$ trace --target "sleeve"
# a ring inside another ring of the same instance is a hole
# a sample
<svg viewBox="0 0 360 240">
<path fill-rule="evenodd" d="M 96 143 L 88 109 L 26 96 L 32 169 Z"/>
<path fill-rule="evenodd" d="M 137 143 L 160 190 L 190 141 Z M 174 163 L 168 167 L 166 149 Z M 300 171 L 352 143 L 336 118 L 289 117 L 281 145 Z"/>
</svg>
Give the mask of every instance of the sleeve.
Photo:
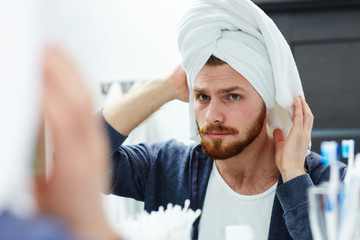
<svg viewBox="0 0 360 240">
<path fill-rule="evenodd" d="M 303 174 L 283 184 L 277 188 L 276 193 L 277 196 L 283 209 L 285 222 L 289 233 L 293 239 L 312 239 L 312 237 L 309 219 L 308 210 L 308 204 L 307 189 L 314 185 L 309 175 L 310 174 Z"/>
<path fill-rule="evenodd" d="M 145 188 L 147 179 L 151 166 L 154 161 L 158 151 L 161 146 L 161 143 L 145 144 L 140 144 L 129 146 L 122 146 L 127 137 L 117 131 L 106 121 L 101 113 L 96 114 L 101 119 L 107 135 L 109 139 L 110 149 L 110 161 L 109 167 L 111 179 L 111 186 L 110 193 L 120 196 L 133 198 L 140 201 L 144 201 Z"/>
<path fill-rule="evenodd" d="M 321 183 L 329 180 L 330 172 L 330 166 L 325 166 L 320 164 L 317 168 L 312 169 L 311 174 L 304 174 L 293 179 L 287 182 L 280 185 L 276 191 L 277 196 L 283 209 L 285 222 L 289 233 L 293 239 L 312 239 L 312 235 L 311 230 L 308 209 L 308 188 Z M 340 181 L 343 181 L 345 177 L 346 171 L 346 166 L 342 163 L 338 161 Z"/>
</svg>

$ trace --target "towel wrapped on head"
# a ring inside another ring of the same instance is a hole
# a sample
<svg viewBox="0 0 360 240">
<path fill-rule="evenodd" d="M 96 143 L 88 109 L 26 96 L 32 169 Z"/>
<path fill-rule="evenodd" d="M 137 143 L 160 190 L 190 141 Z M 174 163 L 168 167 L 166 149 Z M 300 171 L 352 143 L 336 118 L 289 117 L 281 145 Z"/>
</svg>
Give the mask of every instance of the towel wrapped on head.
<svg viewBox="0 0 360 240">
<path fill-rule="evenodd" d="M 212 55 L 224 61 L 248 80 L 263 99 L 267 110 L 267 123 L 271 130 L 278 128 L 282 129 L 285 136 L 287 136 L 292 126 L 293 104 L 294 99 L 300 95 L 304 96 L 300 79 L 296 65 L 290 49 L 285 39 L 274 23 L 262 10 L 249 0 L 204 0 L 195 2 L 182 18 L 178 27 L 178 45 L 182 58 L 182 64 L 186 73 L 190 94 L 189 98 L 191 135 L 195 139 L 198 135 L 193 108 L 193 90 L 194 80 L 209 58 Z"/>
</svg>

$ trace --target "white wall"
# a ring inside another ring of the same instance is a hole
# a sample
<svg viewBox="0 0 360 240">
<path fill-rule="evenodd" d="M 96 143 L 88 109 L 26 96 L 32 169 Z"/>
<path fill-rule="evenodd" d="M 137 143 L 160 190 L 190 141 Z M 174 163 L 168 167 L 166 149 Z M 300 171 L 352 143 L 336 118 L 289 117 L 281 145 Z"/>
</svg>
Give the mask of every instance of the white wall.
<svg viewBox="0 0 360 240">
<path fill-rule="evenodd" d="M 176 37 L 176 26 L 181 15 L 191 0 L 133 0 L 129 1 L 121 0 L 78 0 L 44 1 L 46 5 L 45 10 L 47 18 L 52 20 L 45 23 L 50 37 L 61 41 L 63 45 L 77 61 L 92 88 L 97 87 L 99 82 L 117 79 L 146 79 L 169 72 L 180 60 L 177 48 Z M 99 99 L 98 91 L 93 90 L 95 97 Z"/>
</svg>

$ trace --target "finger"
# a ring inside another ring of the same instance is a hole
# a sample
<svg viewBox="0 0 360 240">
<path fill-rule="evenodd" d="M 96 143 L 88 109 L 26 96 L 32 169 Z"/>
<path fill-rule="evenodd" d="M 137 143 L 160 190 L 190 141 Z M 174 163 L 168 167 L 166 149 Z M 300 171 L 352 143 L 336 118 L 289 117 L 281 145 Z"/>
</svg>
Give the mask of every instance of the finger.
<svg viewBox="0 0 360 240">
<path fill-rule="evenodd" d="M 61 122 L 63 127 L 70 127 L 65 123 L 74 123 L 73 126 L 77 121 L 87 123 L 87 119 L 91 114 L 90 99 L 85 88 L 82 83 L 79 75 L 75 71 L 74 67 L 62 52 L 57 49 L 50 49 L 46 52 L 44 61 L 45 65 L 44 78 L 44 100 L 46 109 L 49 116 L 56 122 Z M 56 124 L 59 128 L 62 125 Z"/>
<path fill-rule="evenodd" d="M 56 49 L 49 49 L 46 53 L 44 60 L 44 65 L 45 69 L 44 73 L 44 108 L 49 125 L 52 132 L 52 136 L 57 147 L 63 149 L 67 149 L 73 145 L 78 145 L 87 142 L 89 134 L 96 129 L 90 110 L 87 110 L 87 115 L 80 111 L 87 108 L 83 106 L 88 102 L 83 103 L 81 102 L 75 103 L 78 95 L 73 90 L 73 82 L 78 82 L 77 92 L 86 92 L 85 88 L 70 62 L 60 50 Z M 72 82 L 68 80 L 72 78 Z"/>
<path fill-rule="evenodd" d="M 77 71 L 74 64 L 70 60 L 60 49 L 56 48 L 51 48 L 46 51 L 45 58 L 45 62 L 47 73 L 48 80 L 55 86 L 58 91 L 62 92 L 71 103 L 69 107 L 73 106 L 79 111 L 83 114 L 91 114 L 91 99 L 89 94 L 86 90 L 86 87 L 80 75 Z"/>
<path fill-rule="evenodd" d="M 58 137 L 57 136 L 64 133 L 71 132 L 71 130 L 75 128 L 76 124 L 76 119 L 78 114 L 69 100 L 61 89 L 57 89 L 55 85 L 45 81 L 44 86 L 44 110 L 46 119 L 54 136 Z"/>
<path fill-rule="evenodd" d="M 285 138 L 283 133 L 281 129 L 275 129 L 273 133 L 273 136 L 275 148 L 275 156 L 277 160 L 281 158 L 282 152 L 284 148 L 285 144 Z"/>
<path fill-rule="evenodd" d="M 304 125 L 304 131 L 309 132 L 310 136 L 311 134 L 311 129 L 312 131 L 314 117 L 309 106 L 306 102 L 304 98 L 302 97 L 300 97 L 300 101 L 301 101 L 303 107 Z"/>
<path fill-rule="evenodd" d="M 72 88 L 75 81 L 69 81 L 70 77 L 68 73 L 68 69 L 64 68 L 64 64 L 62 58 L 61 53 L 55 49 L 50 49 L 46 51 L 44 62 L 44 80 L 45 102 L 50 100 L 52 104 L 56 104 L 57 107 L 63 105 L 68 106 L 67 112 L 68 111 L 72 110 L 76 105 L 73 94 L 70 89 Z M 65 114 L 62 111 L 61 114 Z M 60 102 L 56 102 L 60 100 Z"/>
<path fill-rule="evenodd" d="M 297 97 L 294 102 L 294 115 L 293 124 L 295 128 L 299 129 L 303 129 L 303 112 L 301 103 L 300 98 L 301 97 Z"/>
<path fill-rule="evenodd" d="M 66 121 L 68 121 L 65 116 L 66 111 L 63 106 L 64 102 L 62 102 L 60 96 L 61 94 L 57 88 L 52 83 L 48 81 L 50 79 L 45 75 L 44 88 L 44 97 L 43 102 L 44 108 L 44 112 L 47 124 L 49 125 L 50 130 L 53 141 L 57 141 L 55 140 L 59 132 L 63 132 L 65 128 L 63 127 L 67 125 Z"/>
<path fill-rule="evenodd" d="M 62 57 L 58 54 L 49 52 L 44 59 L 44 103 L 44 110 L 47 121 L 50 127 L 51 134 L 55 147 L 62 147 L 71 143 L 79 142 L 84 137 L 90 123 L 91 110 L 81 111 L 87 108 L 81 103 L 75 104 L 74 93 L 68 91 L 72 84 L 66 84 L 69 76 L 59 70 L 63 68 L 59 62 Z"/>
</svg>

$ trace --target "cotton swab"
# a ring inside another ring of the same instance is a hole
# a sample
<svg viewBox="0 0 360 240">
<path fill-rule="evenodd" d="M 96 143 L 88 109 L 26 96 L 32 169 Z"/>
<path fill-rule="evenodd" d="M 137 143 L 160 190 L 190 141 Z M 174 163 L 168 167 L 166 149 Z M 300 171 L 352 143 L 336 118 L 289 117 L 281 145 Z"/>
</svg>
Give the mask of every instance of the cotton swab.
<svg viewBox="0 0 360 240">
<path fill-rule="evenodd" d="M 138 215 L 135 220 L 131 219 L 120 224 L 120 230 L 126 240 L 182 240 L 191 239 L 191 235 L 192 225 L 201 214 L 201 210 L 199 209 L 195 211 L 189 208 L 190 204 L 190 200 L 186 200 L 184 204 L 184 208 L 178 205 L 174 205 L 170 203 L 167 205 L 167 209 L 164 210 L 164 207 L 160 206 L 158 211 L 153 211 L 149 214 L 145 211 Z"/>
</svg>

